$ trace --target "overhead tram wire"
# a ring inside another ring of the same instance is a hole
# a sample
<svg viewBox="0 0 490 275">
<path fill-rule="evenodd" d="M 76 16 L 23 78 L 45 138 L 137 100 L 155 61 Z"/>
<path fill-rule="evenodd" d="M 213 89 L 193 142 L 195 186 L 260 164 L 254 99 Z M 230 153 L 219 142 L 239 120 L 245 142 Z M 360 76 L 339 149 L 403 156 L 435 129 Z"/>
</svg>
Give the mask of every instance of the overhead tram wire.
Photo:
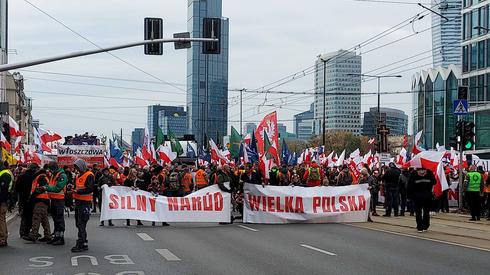
<svg viewBox="0 0 490 275">
<path fill-rule="evenodd" d="M 102 76 L 89 75 L 75 74 L 58 72 L 48 71 L 33 70 L 27 69 L 19 69 L 19 71 L 21 71 L 31 73 L 47 74 L 52 75 L 63 76 L 74 77 L 83 78 L 96 79 L 114 81 L 141 83 L 160 85 L 165 85 L 167 84 L 157 81 L 151 81 L 136 79 L 129 79 L 112 77 Z M 181 86 L 186 86 L 186 84 L 178 83 L 173 82 L 172 85 Z"/>
<path fill-rule="evenodd" d="M 391 42 L 382 45 L 369 50 L 361 54 L 365 54 L 381 48 L 395 43 L 401 41 L 406 38 L 414 36 L 411 34 Z M 416 15 L 409 18 L 396 25 L 395 27 L 400 25 L 409 20 L 412 20 L 408 23 L 411 24 L 413 20 L 415 20 L 419 20 L 423 18 L 429 12 L 421 12 Z M 293 77 L 293 78 L 269 88 L 270 89 L 278 87 L 298 79 L 302 77 Z M 371 43 L 379 39 L 377 35 L 372 38 L 368 39 L 366 45 Z M 392 32 L 390 32 L 394 27 L 384 31 L 381 34 L 388 32 L 388 33 L 382 36 L 383 37 Z M 363 47 L 362 43 L 358 44 L 349 50 Z M 317 65 L 311 66 L 299 72 L 304 72 L 316 66 Z M 310 73 L 303 73 L 303 77 L 310 74 L 314 73 L 313 69 Z M 246 109 L 244 112 L 250 111 L 252 109 Z M 340 58 L 344 55 L 334 57 L 336 58 Z M 265 87 L 270 86 L 270 84 L 262 86 Z M 291 76 L 295 76 L 299 73 L 296 73 Z M 345 61 L 354 58 L 353 57 L 345 60 Z M 276 81 L 272 83 L 276 83 L 280 81 Z M 254 97 L 250 97 L 246 99 L 250 99 Z M 421 14 L 425 14 L 422 17 Z M 407 25 L 401 26 L 403 27 Z M 285 79 L 289 77 L 284 78 Z M 398 28 L 399 29 L 402 27 Z M 417 33 L 418 34 L 421 32 Z"/>
<path fill-rule="evenodd" d="M 94 42 L 78 32 L 73 29 L 55 17 L 45 11 L 31 2 L 27 0 L 23 1 L 28 4 L 37 10 L 50 18 L 70 31 L 79 37 L 88 42 L 99 49 L 103 49 L 103 48 Z M 162 79 L 156 76 L 125 60 L 116 55 L 111 52 L 106 52 L 106 53 L 120 61 L 141 72 L 165 84 L 175 88 L 184 92 L 186 92 L 185 90 Z"/>
</svg>

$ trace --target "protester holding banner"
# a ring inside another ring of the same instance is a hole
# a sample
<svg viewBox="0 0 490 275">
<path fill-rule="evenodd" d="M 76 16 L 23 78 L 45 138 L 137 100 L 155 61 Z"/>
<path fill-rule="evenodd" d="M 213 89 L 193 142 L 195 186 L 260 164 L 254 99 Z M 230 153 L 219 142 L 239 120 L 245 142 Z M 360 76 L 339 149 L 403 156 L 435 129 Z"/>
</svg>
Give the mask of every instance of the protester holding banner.
<svg viewBox="0 0 490 275">
<path fill-rule="evenodd" d="M 101 188 L 105 185 L 106 186 L 111 187 L 115 185 L 115 180 L 113 176 L 112 174 L 111 176 L 110 170 L 109 168 L 105 168 L 101 170 L 102 175 L 98 180 L 97 188 L 99 188 L 99 206 L 101 206 L 103 202 L 102 199 L 102 192 Z M 111 219 L 110 221 L 109 219 L 109 226 L 114 226 Z M 104 221 L 100 221 L 100 226 L 104 226 Z M 101 211 L 101 209 L 98 210 Z"/>
</svg>

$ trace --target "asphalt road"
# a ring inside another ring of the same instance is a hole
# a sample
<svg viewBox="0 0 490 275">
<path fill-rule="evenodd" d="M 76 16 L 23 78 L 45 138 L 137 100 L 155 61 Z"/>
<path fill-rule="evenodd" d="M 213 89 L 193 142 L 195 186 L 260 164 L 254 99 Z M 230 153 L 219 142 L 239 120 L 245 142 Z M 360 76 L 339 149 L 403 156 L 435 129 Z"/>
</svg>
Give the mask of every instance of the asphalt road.
<svg viewBox="0 0 490 275">
<path fill-rule="evenodd" d="M 75 244 L 76 234 L 73 216 L 67 219 L 66 245 L 60 248 L 38 243 L 32 244 L 18 238 L 17 234 L 19 223 L 18 219 L 9 225 L 10 232 L 9 247 L 0 249 L 0 274 L 169 274 L 417 274 L 488 274 L 488 266 L 489 252 L 403 236 L 340 224 L 314 224 L 262 225 L 237 223 L 232 225 L 202 224 L 173 224 L 168 227 L 151 227 L 147 221 L 144 227 L 124 227 L 125 221 L 116 221 L 116 227 L 98 227 L 98 216 L 93 216 L 89 224 L 89 251 L 81 254 L 70 253 L 70 248 Z"/>
</svg>

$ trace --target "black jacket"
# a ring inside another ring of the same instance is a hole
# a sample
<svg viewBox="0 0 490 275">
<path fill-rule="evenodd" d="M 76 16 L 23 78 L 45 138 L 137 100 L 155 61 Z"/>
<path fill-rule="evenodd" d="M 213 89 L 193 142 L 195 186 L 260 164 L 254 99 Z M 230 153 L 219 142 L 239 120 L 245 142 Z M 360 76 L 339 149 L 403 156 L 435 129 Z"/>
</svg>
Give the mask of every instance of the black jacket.
<svg viewBox="0 0 490 275">
<path fill-rule="evenodd" d="M 407 198 L 415 200 L 427 200 L 431 199 L 433 194 L 432 190 L 434 185 L 436 184 L 436 180 L 434 175 L 431 171 L 427 170 L 426 176 L 419 176 L 417 171 L 413 171 L 410 175 L 408 180 L 407 189 Z"/>
<path fill-rule="evenodd" d="M 15 191 L 19 196 L 19 206 L 25 206 L 27 203 L 29 199 L 31 191 L 32 183 L 36 175 L 34 170 L 28 169 L 18 177 L 18 178 L 15 185 Z"/>
<path fill-rule="evenodd" d="M 389 168 L 385 173 L 382 179 L 384 182 L 385 187 L 388 189 L 394 189 L 398 188 L 398 183 L 401 172 L 398 168 Z"/>
<path fill-rule="evenodd" d="M 4 173 L 0 178 L 0 203 L 7 202 L 9 197 L 9 193 L 10 183 L 12 179 L 11 175 L 8 173 Z M 5 170 L 4 168 L 2 171 Z"/>
</svg>

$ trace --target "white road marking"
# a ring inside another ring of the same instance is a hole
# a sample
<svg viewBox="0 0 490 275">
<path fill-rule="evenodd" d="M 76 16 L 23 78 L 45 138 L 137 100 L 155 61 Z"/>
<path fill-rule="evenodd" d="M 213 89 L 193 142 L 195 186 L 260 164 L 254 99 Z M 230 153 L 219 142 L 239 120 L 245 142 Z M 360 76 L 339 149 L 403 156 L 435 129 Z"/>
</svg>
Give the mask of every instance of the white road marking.
<svg viewBox="0 0 490 275">
<path fill-rule="evenodd" d="M 246 226 L 242 225 L 237 225 L 237 226 L 242 228 L 245 229 L 255 232 L 258 232 L 259 230 Z"/>
<path fill-rule="evenodd" d="M 321 249 L 308 245 L 304 244 L 300 244 L 300 246 L 319 252 L 326 254 L 330 256 L 335 256 L 338 254 Z"/>
<path fill-rule="evenodd" d="M 167 249 L 156 249 L 157 252 L 168 261 L 180 261 L 181 259 L 179 258 Z"/>
<path fill-rule="evenodd" d="M 387 230 L 372 228 L 365 227 L 348 224 L 344 224 L 346 225 L 358 228 L 367 229 L 396 235 L 414 238 L 424 240 L 431 241 L 439 243 L 457 246 L 466 248 L 479 250 L 483 251 L 490 252 L 490 249 L 483 248 L 472 246 L 446 241 L 431 238 L 412 235 L 403 233 L 395 232 Z"/>
<path fill-rule="evenodd" d="M 154 239 L 146 233 L 135 233 L 144 241 L 153 241 Z"/>
</svg>

